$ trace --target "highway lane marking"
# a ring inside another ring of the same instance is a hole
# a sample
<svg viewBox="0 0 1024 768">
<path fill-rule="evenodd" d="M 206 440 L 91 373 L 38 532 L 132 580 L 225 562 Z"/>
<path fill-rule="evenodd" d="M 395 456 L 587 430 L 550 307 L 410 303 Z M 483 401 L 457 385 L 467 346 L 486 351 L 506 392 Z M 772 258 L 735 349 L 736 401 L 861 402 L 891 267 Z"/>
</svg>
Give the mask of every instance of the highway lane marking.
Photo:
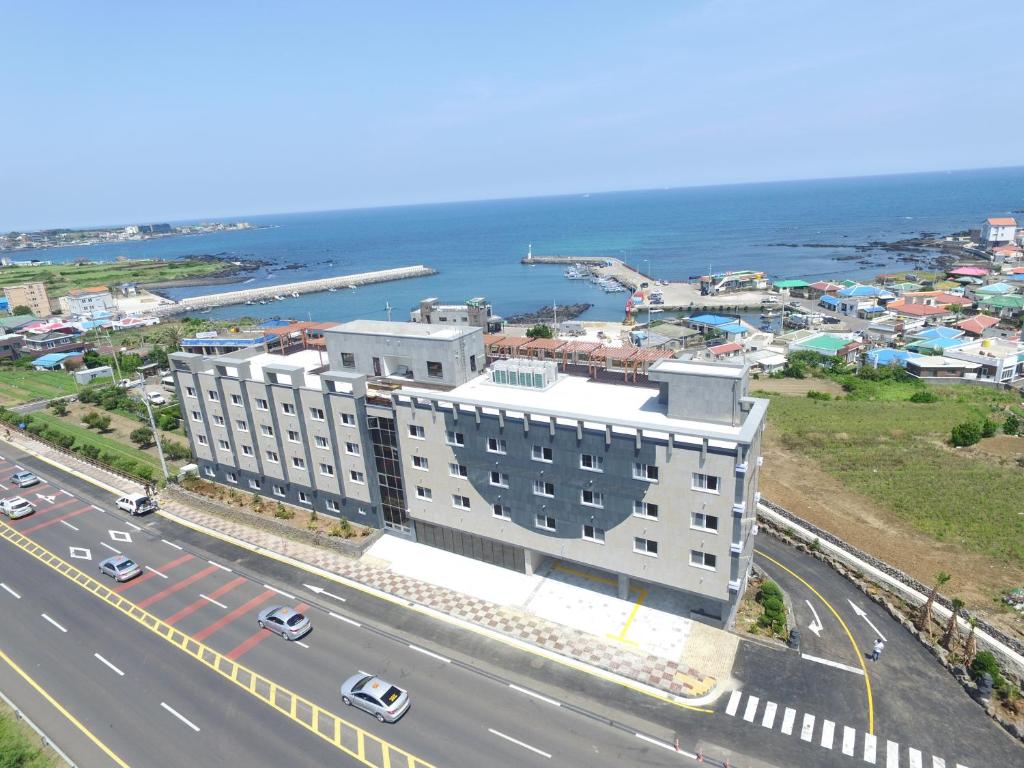
<svg viewBox="0 0 1024 768">
<path fill-rule="evenodd" d="M 291 600 L 298 600 L 295 596 L 267 584 L 261 585 L 266 589 L 270 590 L 287 598 Z"/>
<path fill-rule="evenodd" d="M 200 642 L 204 640 L 230 622 L 256 607 L 262 603 L 267 601 L 271 595 L 270 591 L 265 591 L 223 617 L 217 620 L 203 629 L 197 632 L 192 635 L 193 639 Z"/>
<path fill-rule="evenodd" d="M 45 613 L 41 613 L 41 617 L 51 624 L 63 633 L 67 633 L 68 630 Z"/>
<path fill-rule="evenodd" d="M 60 522 L 67 527 L 75 531 L 79 531 L 79 528 L 70 523 L 65 520 L 61 520 Z"/>
<path fill-rule="evenodd" d="M 165 539 L 161 539 L 162 542 L 169 546 L 178 550 L 183 550 L 183 547 L 175 543 L 169 541 Z"/>
<path fill-rule="evenodd" d="M 200 728 L 188 719 L 171 707 L 165 702 L 161 702 L 161 707 L 177 718 L 196 732 L 200 732 Z"/>
<path fill-rule="evenodd" d="M 801 658 L 821 664 L 853 673 L 859 675 L 864 675 L 864 670 L 838 662 L 807 654 L 801 652 Z"/>
<path fill-rule="evenodd" d="M 226 610 L 228 606 L 200 592 L 200 597 L 208 602 L 218 606 L 219 607 Z"/>
<path fill-rule="evenodd" d="M 332 593 L 318 586 L 307 584 L 302 585 L 316 594 L 326 596 L 341 602 L 347 602 L 346 598 Z"/>
<path fill-rule="evenodd" d="M 668 751 L 686 756 L 696 760 L 698 756 L 694 753 L 687 752 L 676 748 L 675 745 L 638 732 L 634 733 L 637 738 L 653 745 L 658 746 Z"/>
<path fill-rule="evenodd" d="M 876 736 L 866 733 L 864 736 L 864 745 L 863 760 L 868 763 L 875 764 L 876 760 L 877 740 Z"/>
<path fill-rule="evenodd" d="M 94 657 L 113 671 L 120 676 L 124 676 L 124 672 L 110 662 L 97 652 L 98 653 L 94 653 Z"/>
<path fill-rule="evenodd" d="M 94 509 L 100 512 L 104 512 L 103 508 L 102 508 L 97 505 L 93 504 L 89 505 Z"/>
<path fill-rule="evenodd" d="M 814 715 L 805 712 L 803 719 L 800 739 L 806 742 L 811 742 L 815 719 Z"/>
<path fill-rule="evenodd" d="M 548 759 L 552 758 L 551 754 L 492 728 L 488 728 L 488 731 L 494 735 L 507 741 Z"/>
<path fill-rule="evenodd" d="M 835 724 L 832 720 L 825 719 L 822 724 L 822 728 L 820 744 L 822 747 L 830 750 L 833 748 L 834 734 L 834 728 Z"/>
<path fill-rule="evenodd" d="M 208 603 L 212 603 L 226 610 L 227 606 L 219 602 L 215 598 L 221 597 L 247 581 L 244 577 L 238 576 L 229 582 L 214 590 L 210 595 L 200 594 L 200 599 L 194 601 L 189 605 L 174 614 L 166 619 L 166 623 L 173 625 L 185 617 L 194 613 L 204 607 Z"/>
<path fill-rule="evenodd" d="M 785 710 L 783 720 L 781 727 L 781 732 L 785 735 L 792 735 L 793 727 L 795 719 L 796 710 L 788 706 Z"/>
<path fill-rule="evenodd" d="M 445 657 L 421 647 L 412 644 L 408 644 L 409 648 L 420 653 L 446 663 L 451 663 L 451 659 Z"/>
<path fill-rule="evenodd" d="M 124 521 L 126 525 L 127 525 L 137 531 L 141 531 L 142 529 L 141 527 L 135 524 L 128 521 Z"/>
<path fill-rule="evenodd" d="M 770 701 L 766 703 L 765 710 L 761 724 L 764 728 L 773 729 L 777 708 L 777 703 Z"/>
<path fill-rule="evenodd" d="M 4 583 L 0 582 L 0 588 L 4 589 L 4 590 L 17 599 L 21 599 L 21 595 Z"/>
<path fill-rule="evenodd" d="M 148 572 L 127 582 L 121 584 L 112 590 L 118 593 L 122 593 L 127 590 L 140 584 L 148 582 L 156 574 Z M 163 564 L 161 567 L 164 571 L 173 569 L 195 558 L 189 554 L 185 554 L 169 562 Z"/>
<path fill-rule="evenodd" d="M 103 742 L 97 737 L 38 683 L 30 676 L 5 653 L 0 649 L 0 658 L 41 696 L 84 735 L 120 768 L 129 768 L 128 764 L 117 755 Z"/>
<path fill-rule="evenodd" d="M 27 535 L 41 529 L 58 523 L 69 518 L 77 516 L 84 513 L 87 509 L 83 508 L 81 509 L 72 511 L 61 516 L 35 524 L 20 531 L 23 535 Z"/>
<path fill-rule="evenodd" d="M 107 530 L 111 540 L 123 543 L 132 543 L 131 535 L 127 532 L 115 530 Z"/>
<path fill-rule="evenodd" d="M 886 745 L 886 768 L 899 768 L 899 745 L 891 740 L 887 740 Z"/>
<path fill-rule="evenodd" d="M 329 615 L 337 619 L 357 627 L 361 627 L 363 625 L 357 621 L 336 613 L 334 612 L 329 612 Z"/>
<path fill-rule="evenodd" d="M 302 641 L 296 640 L 295 639 L 294 643 L 304 648 L 309 649 L 310 647 L 309 645 Z"/>
<path fill-rule="evenodd" d="M 760 699 L 756 696 L 752 696 L 748 695 L 746 708 L 742 719 L 748 722 L 753 722 Z"/>
<path fill-rule="evenodd" d="M 867 733 L 874 734 L 874 711 L 873 698 L 870 679 L 864 659 L 864 656 L 856 642 L 851 631 L 836 609 L 807 581 L 778 561 L 759 550 L 754 549 L 756 554 L 774 564 L 798 580 L 823 602 L 834 616 L 842 627 L 852 647 L 860 665 L 863 674 L 868 707 L 868 724 Z"/>
<path fill-rule="evenodd" d="M 137 602 L 138 607 L 145 609 L 173 594 L 206 577 L 213 573 L 216 569 L 211 566 L 186 577 L 150 596 Z"/>
<path fill-rule="evenodd" d="M 556 707 L 561 707 L 563 703 L 517 685 L 510 683 L 509 688 L 547 703 Z"/>
<path fill-rule="evenodd" d="M 150 566 L 145 566 L 145 569 L 164 579 L 168 579 L 168 576 L 164 574 L 158 570 Z"/>
<path fill-rule="evenodd" d="M 742 692 L 738 690 L 734 690 L 731 694 L 726 709 L 726 714 L 730 716 L 735 716 L 736 712 L 737 712 L 739 703 L 742 698 Z"/>
<path fill-rule="evenodd" d="M 844 725 L 842 743 L 842 751 L 845 756 L 854 756 L 855 742 L 856 731 L 851 727 Z"/>
<path fill-rule="evenodd" d="M 231 568 L 222 565 L 212 560 L 208 560 L 209 563 L 221 569 L 222 570 L 230 573 L 233 572 Z"/>
<path fill-rule="evenodd" d="M 110 545 L 105 542 L 100 542 L 100 545 L 117 554 L 122 554 L 122 552 L 114 547 Z"/>
<path fill-rule="evenodd" d="M 73 499 L 73 495 L 63 489 L 61 489 L 57 492 L 64 494 L 65 496 L 72 497 Z"/>
<path fill-rule="evenodd" d="M 0 484 L 0 489 L 5 490 L 9 490 L 9 487 L 1 483 Z"/>
</svg>

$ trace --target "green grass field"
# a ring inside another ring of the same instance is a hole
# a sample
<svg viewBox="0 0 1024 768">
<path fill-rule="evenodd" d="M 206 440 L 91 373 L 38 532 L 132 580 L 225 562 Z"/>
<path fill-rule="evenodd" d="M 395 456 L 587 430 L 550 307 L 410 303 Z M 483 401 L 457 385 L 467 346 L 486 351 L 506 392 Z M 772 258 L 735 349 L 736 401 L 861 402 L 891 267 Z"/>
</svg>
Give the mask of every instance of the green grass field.
<svg viewBox="0 0 1024 768">
<path fill-rule="evenodd" d="M 851 399 L 824 402 L 796 396 L 772 395 L 767 421 L 784 447 L 810 458 L 852 490 L 858 492 L 940 541 L 957 543 L 972 551 L 1024 564 L 1024 517 L 1021 513 L 1024 496 L 1024 471 L 1013 462 L 985 455 L 974 449 L 950 449 L 946 444 L 954 424 L 989 417 L 1001 424 L 1007 407 L 1020 401 L 1014 395 L 979 387 L 959 386 L 931 388 L 940 397 L 936 403 L 911 403 L 906 400 L 921 384 L 867 382 L 869 386 Z"/>
<path fill-rule="evenodd" d="M 167 261 L 148 261 L 138 260 L 108 263 L 61 264 L 19 267 L 10 276 L 7 282 L 43 282 L 51 299 L 64 295 L 71 289 L 95 286 L 114 286 L 124 282 L 135 282 L 146 283 L 205 276 L 223 269 L 225 264 L 219 262 L 190 259 Z"/>
<path fill-rule="evenodd" d="M 60 763 L 52 749 L 39 747 L 39 738 L 25 723 L 17 719 L 5 705 L 0 704 L 0 765 L 4 768 L 55 768 Z"/>
<path fill-rule="evenodd" d="M 16 369 L 2 369 L 0 373 L 0 405 L 7 406 L 31 401 L 43 398 L 50 398 L 74 393 L 77 389 L 74 380 L 69 373 L 61 371 L 40 371 Z"/>
</svg>

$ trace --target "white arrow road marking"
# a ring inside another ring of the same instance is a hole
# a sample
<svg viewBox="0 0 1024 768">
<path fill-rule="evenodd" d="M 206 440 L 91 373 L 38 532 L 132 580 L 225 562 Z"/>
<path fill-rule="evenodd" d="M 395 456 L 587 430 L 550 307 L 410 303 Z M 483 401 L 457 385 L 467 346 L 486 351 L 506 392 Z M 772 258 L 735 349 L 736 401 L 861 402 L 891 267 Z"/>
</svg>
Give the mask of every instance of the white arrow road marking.
<svg viewBox="0 0 1024 768">
<path fill-rule="evenodd" d="M 856 615 L 863 619 L 883 642 L 887 642 L 886 637 L 881 632 L 867 617 L 867 613 L 857 605 L 848 599 L 848 601 Z"/>
<path fill-rule="evenodd" d="M 92 560 L 91 551 L 87 548 L 75 547 L 69 547 L 70 556 L 77 559 Z"/>
<path fill-rule="evenodd" d="M 161 702 L 161 707 L 173 715 L 196 732 L 200 732 L 200 728 L 175 710 L 164 702 Z"/>
<path fill-rule="evenodd" d="M 317 594 L 326 596 L 342 602 L 347 602 L 346 598 L 331 593 L 320 587 L 308 584 L 303 584 L 304 587 Z"/>
<path fill-rule="evenodd" d="M 52 625 L 58 629 L 63 633 L 67 633 L 67 629 L 46 614 L 44 613 L 40 616 Z"/>
<path fill-rule="evenodd" d="M 37 498 L 45 501 L 50 504 L 53 504 L 55 501 L 55 495 L 47 496 L 39 493 L 35 493 Z"/>
<path fill-rule="evenodd" d="M 815 609 L 809 600 L 804 600 L 811 611 L 815 619 L 808 625 L 808 630 L 815 633 L 816 636 L 820 637 L 823 626 Z"/>
<path fill-rule="evenodd" d="M 492 728 L 487 730 L 494 735 L 544 757 L 549 759 L 553 756 L 551 754 L 541 750 L 526 743 L 507 735 Z"/>
<path fill-rule="evenodd" d="M 126 543 L 131 543 L 132 539 L 130 533 L 116 530 L 109 530 L 108 533 L 111 539 L 114 541 Z"/>
<path fill-rule="evenodd" d="M 111 663 L 98 653 L 94 653 L 94 657 L 120 676 L 124 676 L 124 672 Z"/>
<path fill-rule="evenodd" d="M 21 599 L 20 595 L 4 583 L 0 582 L 0 588 L 4 589 L 4 590 L 17 599 Z"/>
</svg>

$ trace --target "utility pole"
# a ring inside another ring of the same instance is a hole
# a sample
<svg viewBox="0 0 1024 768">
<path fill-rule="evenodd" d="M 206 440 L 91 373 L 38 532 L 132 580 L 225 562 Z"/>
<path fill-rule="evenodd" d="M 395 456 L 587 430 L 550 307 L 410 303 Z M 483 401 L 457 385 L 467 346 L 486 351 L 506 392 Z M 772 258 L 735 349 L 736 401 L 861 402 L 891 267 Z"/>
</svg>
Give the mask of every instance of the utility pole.
<svg viewBox="0 0 1024 768">
<path fill-rule="evenodd" d="M 150 404 L 145 391 L 145 380 L 143 372 L 139 372 L 139 384 L 143 402 L 145 406 L 156 446 L 158 455 L 165 481 L 169 482 L 170 476 L 165 459 L 162 447 L 160 435 L 157 429 Z"/>
</svg>

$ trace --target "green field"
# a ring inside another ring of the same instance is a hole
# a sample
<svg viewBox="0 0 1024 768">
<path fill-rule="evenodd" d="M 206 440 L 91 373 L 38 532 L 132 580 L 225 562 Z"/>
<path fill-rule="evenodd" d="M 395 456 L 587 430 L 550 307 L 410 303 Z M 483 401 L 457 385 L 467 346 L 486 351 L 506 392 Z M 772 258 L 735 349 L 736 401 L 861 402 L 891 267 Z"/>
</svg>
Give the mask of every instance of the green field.
<svg viewBox="0 0 1024 768">
<path fill-rule="evenodd" d="M 14 716 L 13 712 L 4 705 L 0 703 L 0 765 L 4 768 L 55 768 L 60 763 L 52 749 L 39 747 L 39 740 L 36 734 L 25 724 Z"/>
<path fill-rule="evenodd" d="M 76 384 L 71 375 L 62 371 L 40 371 L 16 369 L 0 369 L 0 406 L 7 406 L 31 401 L 43 398 L 50 398 L 76 393 Z"/>
<path fill-rule="evenodd" d="M 43 282 L 51 299 L 64 295 L 71 289 L 96 286 L 114 286 L 126 282 L 151 283 L 186 278 L 204 277 L 225 268 L 224 262 L 192 259 L 164 260 L 134 260 L 121 262 L 89 263 L 76 264 L 72 263 L 19 267 L 4 271 L 0 286 L 29 282 Z"/>
<path fill-rule="evenodd" d="M 1020 401 L 1013 395 L 971 385 L 930 388 L 940 397 L 935 403 L 912 403 L 906 399 L 922 385 L 903 382 L 866 382 L 866 392 L 860 391 L 853 398 L 820 402 L 806 397 L 772 395 L 767 424 L 785 448 L 806 456 L 853 491 L 860 493 L 939 541 L 956 542 L 967 549 L 1024 565 L 1024 516 L 1021 512 L 1024 495 L 1024 472 L 1013 460 L 984 454 L 984 443 L 971 449 L 953 449 L 947 446 L 951 428 L 958 423 L 989 418 L 1001 424 L 1007 407 Z"/>
</svg>

